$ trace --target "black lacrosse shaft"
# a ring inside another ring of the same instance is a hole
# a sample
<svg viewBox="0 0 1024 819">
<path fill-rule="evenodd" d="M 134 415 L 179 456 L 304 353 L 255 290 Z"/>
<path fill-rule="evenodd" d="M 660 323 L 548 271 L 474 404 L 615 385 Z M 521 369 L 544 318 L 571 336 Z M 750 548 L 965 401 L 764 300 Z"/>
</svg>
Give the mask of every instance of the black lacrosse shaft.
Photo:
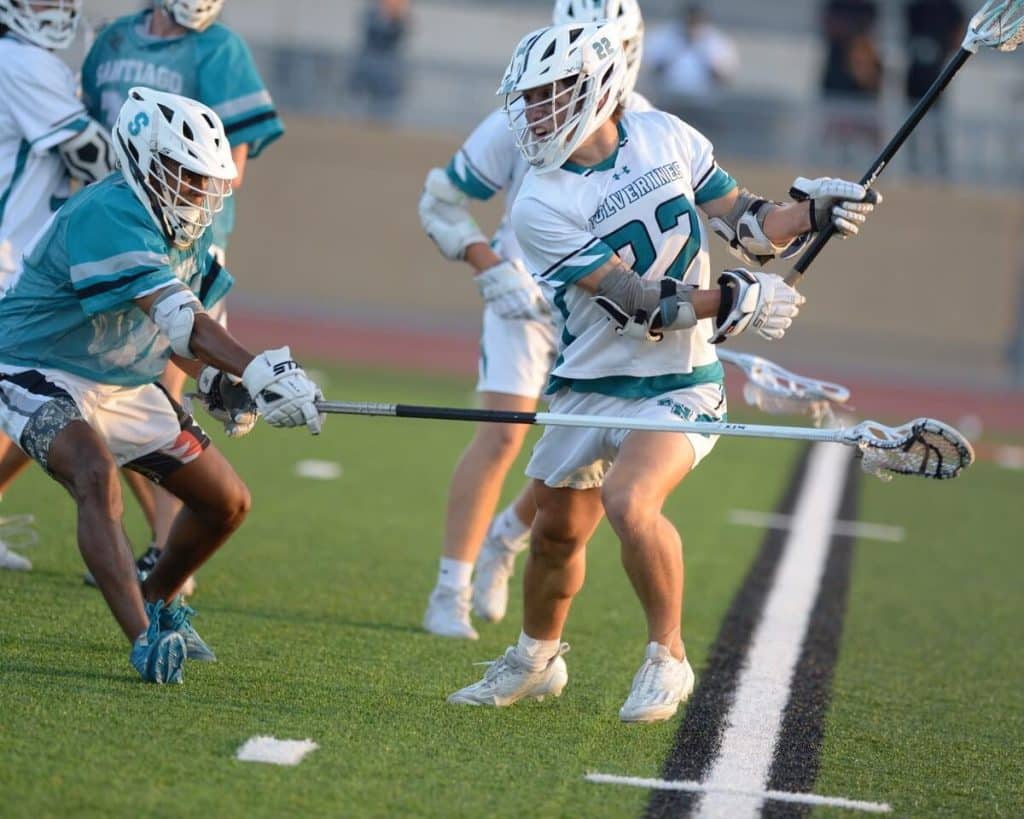
<svg viewBox="0 0 1024 819">
<path fill-rule="evenodd" d="M 900 128 L 873 163 L 869 171 L 861 178 L 860 183 L 866 187 L 871 187 L 948 85 L 956 74 L 974 53 L 962 47 L 955 56 L 950 60 Z M 793 267 L 785 280 L 791 285 L 797 283 L 824 247 L 837 231 L 831 221 L 825 229 L 819 233 Z"/>
<path fill-rule="evenodd" d="M 484 410 L 397 404 L 394 408 L 394 415 L 398 417 L 478 422 L 507 423 L 532 425 L 536 423 L 536 413 L 530 412 Z"/>
</svg>

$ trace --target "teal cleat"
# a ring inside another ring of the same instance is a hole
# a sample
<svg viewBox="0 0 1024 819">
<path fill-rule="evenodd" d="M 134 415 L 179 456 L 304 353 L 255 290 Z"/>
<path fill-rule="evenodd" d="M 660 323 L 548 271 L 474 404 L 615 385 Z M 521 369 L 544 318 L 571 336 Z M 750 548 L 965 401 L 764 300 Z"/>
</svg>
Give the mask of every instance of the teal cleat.
<svg viewBox="0 0 1024 819">
<path fill-rule="evenodd" d="M 160 622 L 165 603 L 159 601 L 152 604 L 145 604 L 147 614 L 150 620 L 149 628 L 135 640 L 130 656 L 131 662 L 144 681 L 157 684 L 181 684 L 183 680 L 183 669 L 187 654 L 185 638 L 175 630 L 160 630 Z"/>
<path fill-rule="evenodd" d="M 160 628 L 172 630 L 177 633 L 183 638 L 189 660 L 208 662 L 217 661 L 214 653 L 191 625 L 191 618 L 196 615 L 195 610 L 185 604 L 179 594 L 169 606 L 165 606 L 160 613 L 159 618 Z"/>
</svg>

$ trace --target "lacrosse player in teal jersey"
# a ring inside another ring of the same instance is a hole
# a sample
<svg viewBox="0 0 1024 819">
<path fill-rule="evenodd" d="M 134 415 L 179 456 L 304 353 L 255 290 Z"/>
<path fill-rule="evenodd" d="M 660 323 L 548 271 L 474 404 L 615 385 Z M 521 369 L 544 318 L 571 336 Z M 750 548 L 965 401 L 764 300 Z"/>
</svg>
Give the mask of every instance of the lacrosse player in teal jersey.
<svg viewBox="0 0 1024 819">
<path fill-rule="evenodd" d="M 232 183 L 236 190 L 242 183 L 248 159 L 256 157 L 285 131 L 244 40 L 216 20 L 225 0 L 157 0 L 152 8 L 116 20 L 98 35 L 82 67 L 83 98 L 90 113 L 111 128 L 131 86 L 140 85 L 191 97 L 212 108 L 223 121 L 238 175 Z M 140 570 L 150 569 L 157 558 L 178 505 L 170 496 L 128 477 L 153 528 L 153 542 L 139 560 Z M 230 198 L 212 225 L 212 248 L 222 265 L 235 219 L 234 198 Z M 186 375 L 170 366 L 162 381 L 176 399 L 180 399 Z M 244 434 L 249 428 L 236 426 L 227 430 L 232 437 Z M 225 321 L 222 304 L 217 318 Z M 191 578 L 185 591 L 192 592 Z"/>
<path fill-rule="evenodd" d="M 247 488 L 190 415 L 156 382 L 170 360 L 198 378 L 207 406 L 223 419 L 259 412 L 271 426 L 306 426 L 316 435 L 322 421 L 315 404 L 320 392 L 283 347 L 252 356 L 208 312 L 229 290 L 233 279 L 210 252 L 210 223 L 230 193 L 236 170 L 222 123 L 211 109 L 185 97 L 135 87 L 113 126 L 113 140 L 120 171 L 74 195 L 52 218 L 27 252 L 22 276 L 0 303 L 0 428 L 70 493 L 77 506 L 80 552 L 131 646 L 130 660 L 145 682 L 180 682 L 185 659 L 213 660 L 213 653 L 190 625 L 191 610 L 175 596 L 182 584 L 239 527 L 251 504 Z M 184 503 L 171 528 L 164 554 L 140 584 L 123 531 L 118 466 L 129 468 L 162 485 Z"/>
<path fill-rule="evenodd" d="M 526 263 L 554 306 L 559 351 L 547 388 L 551 412 L 656 420 L 724 421 L 727 400 L 715 344 L 747 331 L 771 340 L 783 337 L 804 299 L 777 275 L 737 268 L 712 279 L 706 231 L 699 210 L 739 257 L 758 264 L 789 253 L 828 224 L 851 236 L 874 208 L 866 189 L 838 179 L 796 180 L 792 203 L 770 202 L 742 188 L 717 162 L 708 139 L 678 118 L 660 111 L 623 111 L 620 92 L 627 73 L 619 27 L 596 23 L 553 26 L 533 32 L 519 43 L 500 88 L 517 144 L 530 167 L 512 209 L 511 223 Z M 519 640 L 490 666 L 481 680 L 449 696 L 452 703 L 503 708 L 521 699 L 560 694 L 568 680 L 562 637 L 572 600 L 584 584 L 586 545 L 604 514 L 619 539 L 622 562 L 647 619 L 645 656 L 619 714 L 628 723 L 670 719 L 695 685 L 682 638 L 683 565 L 681 536 L 662 511 L 664 501 L 716 445 L 712 435 L 547 426 L 526 467 L 537 509 L 524 576 L 524 618 Z"/>
<path fill-rule="evenodd" d="M 89 184 L 113 170 L 113 158 L 106 129 L 88 115 L 77 95 L 76 77 L 53 51 L 65 49 L 73 43 L 82 9 L 82 0 L 0 0 L 0 294 L 7 290 L 20 274 L 23 253 L 28 243 L 69 195 L 72 179 Z M 29 462 L 22 452 L 0 435 L 0 494 L 5 490 Z M 32 563 L 6 545 L 6 532 L 0 523 L 0 568 L 28 570 Z"/>
</svg>

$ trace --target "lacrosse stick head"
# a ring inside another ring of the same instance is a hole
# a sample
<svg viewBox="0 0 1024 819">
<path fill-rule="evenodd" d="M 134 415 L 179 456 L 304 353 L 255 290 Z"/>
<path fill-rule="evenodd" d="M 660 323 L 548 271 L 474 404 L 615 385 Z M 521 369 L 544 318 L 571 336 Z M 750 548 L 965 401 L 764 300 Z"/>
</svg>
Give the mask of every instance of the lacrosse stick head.
<svg viewBox="0 0 1024 819">
<path fill-rule="evenodd" d="M 874 421 L 865 421 L 853 428 L 852 435 L 861 452 L 863 471 L 887 481 L 896 475 L 909 475 L 941 480 L 955 478 L 974 461 L 974 452 L 968 440 L 955 428 L 933 419 L 921 418 L 895 428 L 886 426 Z"/>
<path fill-rule="evenodd" d="M 1024 40 L 1024 0 L 989 0 L 972 18 L 968 26 L 968 31 L 962 47 L 973 53 L 982 47 L 991 48 L 1006 52 L 1013 52 Z"/>
<path fill-rule="evenodd" d="M 739 353 L 732 353 L 727 357 L 722 358 L 741 367 L 749 379 L 744 385 L 744 398 L 748 404 L 770 414 L 797 414 L 810 416 L 817 427 L 833 427 L 840 423 L 835 410 L 849 400 L 851 391 L 840 385 L 803 376 L 791 372 L 769 360 L 757 356 Z"/>
</svg>

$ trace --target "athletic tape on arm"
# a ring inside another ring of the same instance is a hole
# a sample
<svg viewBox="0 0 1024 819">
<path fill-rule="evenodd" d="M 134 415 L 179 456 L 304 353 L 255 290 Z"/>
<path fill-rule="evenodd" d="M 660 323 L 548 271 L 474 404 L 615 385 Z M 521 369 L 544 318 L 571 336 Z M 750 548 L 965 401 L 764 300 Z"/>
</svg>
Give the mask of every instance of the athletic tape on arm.
<svg viewBox="0 0 1024 819">
<path fill-rule="evenodd" d="M 159 293 L 150 310 L 150 317 L 168 339 L 174 352 L 183 358 L 196 359 L 189 346 L 196 314 L 205 312 L 201 303 L 193 292 L 181 282 L 176 282 Z"/>
</svg>

